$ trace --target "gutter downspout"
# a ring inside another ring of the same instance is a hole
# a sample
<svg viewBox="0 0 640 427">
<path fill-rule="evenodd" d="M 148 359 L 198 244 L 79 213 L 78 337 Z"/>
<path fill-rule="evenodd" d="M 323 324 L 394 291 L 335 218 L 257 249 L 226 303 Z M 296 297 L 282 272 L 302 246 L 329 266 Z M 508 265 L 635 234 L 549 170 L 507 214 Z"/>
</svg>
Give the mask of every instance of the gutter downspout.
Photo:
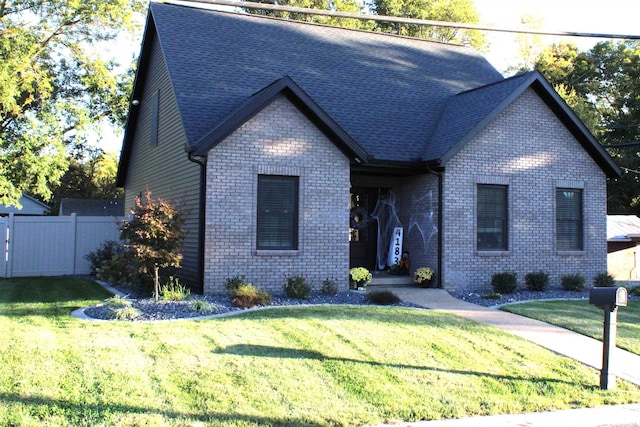
<svg viewBox="0 0 640 427">
<path fill-rule="evenodd" d="M 198 221 L 198 273 L 197 271 L 198 290 L 199 294 L 204 294 L 204 272 L 205 252 L 204 248 L 205 242 L 205 229 L 206 207 L 206 161 L 207 157 L 197 156 L 198 158 L 194 155 L 194 147 L 187 146 L 185 150 L 188 156 L 188 160 L 199 165 L 200 169 L 199 198 Z"/>
<path fill-rule="evenodd" d="M 437 239 L 438 243 L 437 264 L 437 281 L 436 288 L 442 288 L 442 267 L 443 261 L 442 257 L 443 247 L 443 180 L 443 172 L 436 172 L 427 164 L 426 166 L 427 172 L 436 176 L 438 180 L 438 229 Z"/>
</svg>

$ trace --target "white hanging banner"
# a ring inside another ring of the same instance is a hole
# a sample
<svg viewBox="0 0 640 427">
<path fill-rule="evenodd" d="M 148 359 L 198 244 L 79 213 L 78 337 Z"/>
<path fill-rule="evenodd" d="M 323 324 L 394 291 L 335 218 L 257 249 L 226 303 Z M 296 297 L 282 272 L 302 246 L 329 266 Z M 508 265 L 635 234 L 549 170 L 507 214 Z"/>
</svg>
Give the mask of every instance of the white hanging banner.
<svg viewBox="0 0 640 427">
<path fill-rule="evenodd" d="M 393 233 L 390 244 L 388 259 L 388 266 L 392 266 L 398 264 L 402 256 L 403 236 L 403 227 L 395 227 Z"/>
</svg>

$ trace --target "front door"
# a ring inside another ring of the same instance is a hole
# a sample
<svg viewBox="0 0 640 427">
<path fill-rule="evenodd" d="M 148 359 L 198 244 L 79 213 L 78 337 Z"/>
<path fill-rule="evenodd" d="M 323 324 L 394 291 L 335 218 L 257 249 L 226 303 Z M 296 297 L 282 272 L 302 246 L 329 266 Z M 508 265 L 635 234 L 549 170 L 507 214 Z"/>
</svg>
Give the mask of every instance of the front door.
<svg viewBox="0 0 640 427">
<path fill-rule="evenodd" d="M 378 197 L 378 188 L 372 188 L 362 187 L 360 188 L 352 188 L 351 192 L 350 213 L 350 268 L 357 267 L 364 267 L 370 270 L 375 270 L 377 245 L 377 221 L 371 218 L 371 214 L 375 209 Z"/>
</svg>

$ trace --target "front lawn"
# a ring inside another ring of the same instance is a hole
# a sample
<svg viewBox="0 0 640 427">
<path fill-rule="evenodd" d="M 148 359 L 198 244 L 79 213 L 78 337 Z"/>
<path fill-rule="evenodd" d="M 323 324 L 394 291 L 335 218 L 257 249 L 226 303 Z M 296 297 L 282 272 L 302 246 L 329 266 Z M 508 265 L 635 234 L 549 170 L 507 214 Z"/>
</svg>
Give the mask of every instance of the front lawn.
<svg viewBox="0 0 640 427">
<path fill-rule="evenodd" d="M 249 426 L 268 425 L 345 426 L 524 412 L 636 402 L 640 402 L 640 389 L 621 380 L 613 391 L 599 390 L 599 372 L 499 330 L 440 312 L 402 308 L 334 306 L 276 308 L 217 319 L 153 323 L 131 322 L 88 322 L 68 317 L 72 309 L 102 300 L 106 295 L 99 286 L 86 281 L 41 278 L 24 280 L 0 280 L 0 425 L 34 426 L 39 425 L 71 426 L 86 425 L 127 426 Z"/>
<path fill-rule="evenodd" d="M 603 336 L 603 324 L 604 314 L 602 310 L 595 306 L 589 304 L 587 300 L 567 300 L 565 301 L 540 301 L 509 305 L 501 307 L 502 310 L 547 322 L 582 334 L 600 340 Z M 617 331 L 617 346 L 634 353 L 640 355 L 640 300 L 628 300 L 628 306 L 618 308 Z"/>
</svg>

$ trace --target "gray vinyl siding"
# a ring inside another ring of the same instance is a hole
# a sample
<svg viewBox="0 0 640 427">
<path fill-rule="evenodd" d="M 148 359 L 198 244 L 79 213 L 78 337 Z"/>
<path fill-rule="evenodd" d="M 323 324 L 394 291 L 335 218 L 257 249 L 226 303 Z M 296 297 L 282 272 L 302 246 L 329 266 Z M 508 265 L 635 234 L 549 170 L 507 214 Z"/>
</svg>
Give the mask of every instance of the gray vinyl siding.
<svg viewBox="0 0 640 427">
<path fill-rule="evenodd" d="M 198 209 L 200 172 L 197 164 L 189 161 L 184 150 L 186 139 L 171 82 L 157 38 L 153 37 L 150 60 L 146 76 L 138 76 L 145 84 L 139 106 L 140 110 L 135 130 L 132 149 L 125 186 L 125 212 L 129 212 L 135 203 L 135 197 L 149 189 L 154 199 L 162 198 L 182 207 L 187 213 L 186 228 L 187 236 L 183 249 L 183 266 L 180 277 L 192 286 L 196 285 L 198 260 Z M 158 112 L 157 145 L 151 145 L 152 131 L 152 97 L 157 93 L 159 97 Z"/>
</svg>

